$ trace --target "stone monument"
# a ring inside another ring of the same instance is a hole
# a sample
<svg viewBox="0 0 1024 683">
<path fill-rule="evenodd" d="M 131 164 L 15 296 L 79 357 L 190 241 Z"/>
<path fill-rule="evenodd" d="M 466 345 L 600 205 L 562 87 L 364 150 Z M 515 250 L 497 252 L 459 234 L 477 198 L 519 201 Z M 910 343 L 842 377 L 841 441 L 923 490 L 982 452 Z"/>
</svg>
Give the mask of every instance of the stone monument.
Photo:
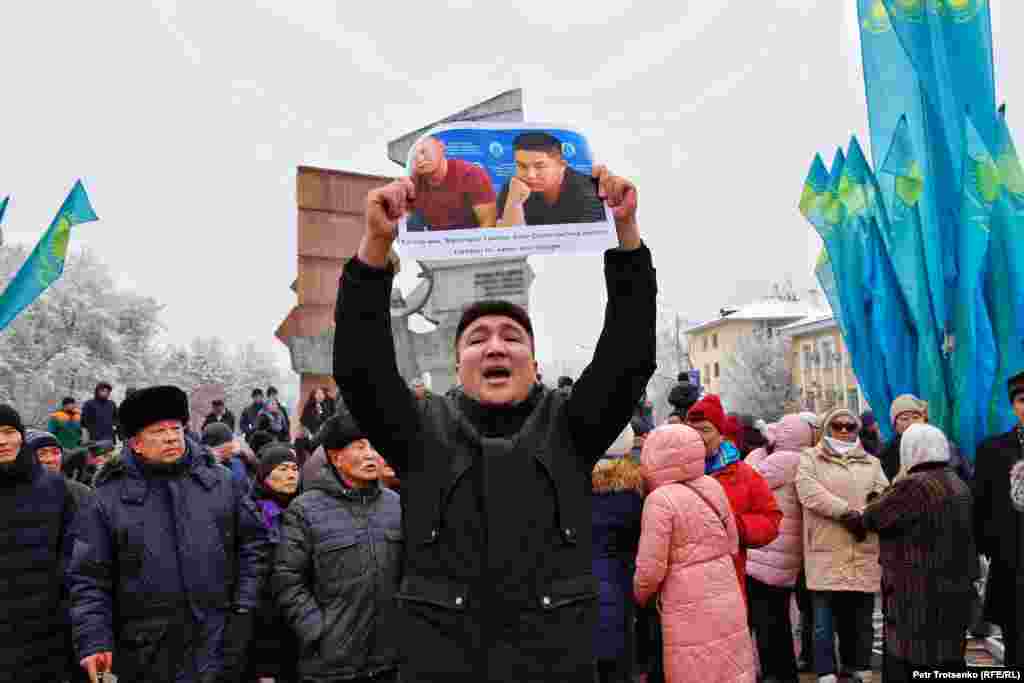
<svg viewBox="0 0 1024 683">
<path fill-rule="evenodd" d="M 292 287 L 298 297 L 298 304 L 278 328 L 276 336 L 288 346 L 294 371 L 301 375 L 300 402 L 317 386 L 333 387 L 334 310 L 339 276 L 346 261 L 354 255 L 364 229 L 364 209 L 366 193 L 391 181 L 387 177 L 300 166 L 297 175 L 298 233 L 298 278 Z M 433 392 L 443 393 L 455 383 L 454 335 L 458 320 L 465 307 L 477 300 L 500 298 L 528 308 L 529 289 L 535 276 L 525 257 L 509 259 L 477 259 L 420 261 L 422 281 L 405 297 L 396 286 L 391 299 L 392 327 L 399 371 L 408 382 L 429 373 Z M 389 158 L 404 167 L 411 144 L 424 132 L 438 123 L 461 120 L 523 121 L 522 90 L 509 91 L 392 141 L 388 146 Z M 436 326 L 430 332 L 416 332 L 409 326 L 411 316 L 418 314 Z"/>
</svg>

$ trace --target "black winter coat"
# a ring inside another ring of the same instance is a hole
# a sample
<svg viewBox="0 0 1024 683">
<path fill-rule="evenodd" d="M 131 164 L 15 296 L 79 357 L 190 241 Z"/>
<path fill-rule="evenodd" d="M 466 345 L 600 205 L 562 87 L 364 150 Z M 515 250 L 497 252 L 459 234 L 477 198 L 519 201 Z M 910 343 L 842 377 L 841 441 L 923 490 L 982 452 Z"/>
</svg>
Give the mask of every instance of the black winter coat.
<svg viewBox="0 0 1024 683">
<path fill-rule="evenodd" d="M 592 361 L 568 396 L 537 384 L 527 400 L 511 407 L 487 409 L 458 391 L 417 401 L 397 371 L 389 314 L 393 269 L 374 269 L 353 258 L 345 265 L 337 307 L 334 371 L 346 405 L 402 481 L 406 562 L 399 596 L 401 623 L 396 639 L 402 646 L 402 677 L 412 681 L 568 682 L 592 681 L 593 638 L 597 614 L 597 584 L 591 568 L 591 468 L 628 422 L 655 367 L 656 281 L 649 250 L 644 246 L 634 251 L 611 250 L 604 255 L 608 298 L 604 327 Z"/>
<path fill-rule="evenodd" d="M 1012 611 L 1019 615 L 1024 614 L 1024 519 L 1024 515 L 1013 508 L 1010 497 L 1009 470 L 1023 455 L 1016 429 L 1005 434 L 989 438 L 981 444 L 976 455 L 976 475 L 973 483 L 975 538 L 980 553 L 992 560 L 986 586 L 985 619 L 994 623 L 1005 624 Z M 1024 643 L 1017 643 L 1017 653 L 1024 653 Z"/>
<path fill-rule="evenodd" d="M 295 679 L 299 653 L 296 636 L 285 620 L 282 612 L 274 599 L 271 582 L 268 577 L 262 592 L 261 605 L 256 615 L 252 639 L 246 659 L 246 681 L 264 677 L 277 679 L 281 683 L 287 683 Z M 271 545 L 275 550 L 280 542 L 283 517 L 282 503 L 289 502 L 275 498 L 260 481 L 253 486 L 253 498 L 261 513 L 261 517 L 267 529 Z"/>
<path fill-rule="evenodd" d="M 101 400 L 96 397 L 85 402 L 82 410 L 81 425 L 88 430 L 90 440 L 95 441 L 111 440 L 116 442 L 117 438 L 118 419 L 118 409 L 116 403 L 109 399 Z"/>
<path fill-rule="evenodd" d="M 171 472 L 156 473 L 127 448 L 97 474 L 95 502 L 79 515 L 75 528 L 77 539 L 68 576 L 72 599 L 72 620 L 77 658 L 112 650 L 115 674 L 122 680 L 152 683 L 194 682 L 221 668 L 221 647 L 229 612 L 234 608 L 257 609 L 267 568 L 268 537 L 255 506 L 242 485 L 234 481 L 228 469 L 216 463 L 206 448 L 188 439 L 186 453 Z"/>
<path fill-rule="evenodd" d="M 257 430 L 257 422 L 259 414 L 264 406 L 251 403 L 241 412 L 241 419 L 239 429 L 243 435 L 247 438 Z"/>
<path fill-rule="evenodd" d="M 282 526 L 282 538 L 276 552 L 271 582 L 275 598 L 300 643 L 299 673 L 305 678 L 333 681 L 376 675 L 397 668 L 399 635 L 396 631 L 394 595 L 399 582 L 402 554 L 401 512 L 398 495 L 378 487 L 363 492 L 344 485 L 332 465 L 326 464 L 315 481 L 286 509 Z"/>
<path fill-rule="evenodd" d="M 0 468 L 0 566 L 0 683 L 50 683 L 64 680 L 74 665 L 69 650 L 69 622 L 63 577 L 73 538 L 70 530 L 77 508 L 63 477 L 48 471 L 36 461 L 34 453 L 23 447 L 12 466 Z"/>
</svg>

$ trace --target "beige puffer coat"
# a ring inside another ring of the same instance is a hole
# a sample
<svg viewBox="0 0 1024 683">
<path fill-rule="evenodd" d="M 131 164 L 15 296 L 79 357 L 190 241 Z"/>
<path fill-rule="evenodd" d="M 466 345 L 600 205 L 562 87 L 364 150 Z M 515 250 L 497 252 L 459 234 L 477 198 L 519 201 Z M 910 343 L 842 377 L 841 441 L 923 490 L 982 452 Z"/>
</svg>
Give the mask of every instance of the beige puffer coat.
<svg viewBox="0 0 1024 683">
<path fill-rule="evenodd" d="M 869 532 L 866 540 L 858 543 L 854 537 L 838 520 L 848 510 L 864 511 L 868 494 L 875 492 L 881 493 L 889 484 L 877 458 L 869 454 L 859 445 L 845 455 L 837 454 L 823 438 L 819 445 L 803 452 L 796 479 L 797 494 L 804 509 L 804 564 L 808 589 L 819 591 L 852 591 L 874 593 L 880 590 L 879 540 L 877 534 Z M 838 414 L 852 415 L 847 410 L 836 410 L 823 421 L 827 436 L 832 419 Z"/>
</svg>

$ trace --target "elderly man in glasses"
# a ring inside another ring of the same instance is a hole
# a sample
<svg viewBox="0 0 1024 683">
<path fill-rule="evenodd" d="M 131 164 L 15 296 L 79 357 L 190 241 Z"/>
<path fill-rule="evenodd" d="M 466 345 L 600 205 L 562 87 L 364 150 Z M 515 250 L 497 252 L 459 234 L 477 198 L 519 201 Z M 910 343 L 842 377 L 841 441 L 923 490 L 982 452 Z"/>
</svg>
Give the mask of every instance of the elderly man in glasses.
<svg viewBox="0 0 1024 683">
<path fill-rule="evenodd" d="M 830 412 L 822 422 L 824 435 L 817 446 L 803 452 L 796 479 L 798 497 L 804 509 L 804 562 L 808 589 L 811 593 L 814 625 L 814 669 L 822 683 L 835 683 L 838 674 L 833 647 L 834 637 L 838 632 L 844 673 L 864 683 L 871 680 L 872 622 L 874 596 L 880 589 L 879 544 L 877 534 L 866 532 L 861 515 L 869 494 L 882 492 L 889 484 L 879 460 L 865 451 L 859 441 L 860 418 L 850 410 L 841 408 Z"/>
</svg>

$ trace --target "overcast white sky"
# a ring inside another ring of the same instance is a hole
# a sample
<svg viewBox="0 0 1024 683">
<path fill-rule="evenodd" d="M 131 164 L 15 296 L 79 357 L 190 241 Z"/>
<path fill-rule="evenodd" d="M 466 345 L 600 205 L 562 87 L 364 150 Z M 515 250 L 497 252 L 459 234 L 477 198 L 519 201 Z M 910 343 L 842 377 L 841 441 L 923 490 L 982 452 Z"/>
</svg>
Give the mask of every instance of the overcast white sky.
<svg viewBox="0 0 1024 683">
<path fill-rule="evenodd" d="M 155 0 L 111 3 L 17 3 L 5 12 L 0 89 L 0 195 L 13 195 L 4 230 L 7 240 L 34 243 L 75 179 L 82 176 L 102 221 L 77 228 L 72 243 L 92 247 L 121 274 L 122 283 L 162 301 L 169 340 L 182 343 L 197 335 L 218 336 L 233 344 L 251 341 L 288 357 L 272 333 L 296 301 L 289 287 L 296 274 L 295 166 L 302 164 L 384 174 L 399 172 L 386 156 L 387 141 L 506 89 L 522 87 L 530 120 L 570 123 L 587 132 L 596 156 L 639 186 L 641 228 L 654 253 L 665 314 L 702 318 L 726 303 L 740 303 L 766 292 L 770 282 L 791 277 L 798 286 L 810 286 L 817 241 L 795 207 L 813 153 L 829 156 L 854 131 L 866 139 L 866 120 L 854 0 L 687 0 L 675 3 L 512 2 L 387 3 Z M 537 276 L 531 299 L 540 360 L 582 363 L 600 328 L 603 294 L 601 256 L 532 257 Z M 1024 105 L 1024 46 L 1010 29 L 1024 25 L 1024 3 L 993 0 L 998 85 L 1013 125 Z"/>
</svg>

